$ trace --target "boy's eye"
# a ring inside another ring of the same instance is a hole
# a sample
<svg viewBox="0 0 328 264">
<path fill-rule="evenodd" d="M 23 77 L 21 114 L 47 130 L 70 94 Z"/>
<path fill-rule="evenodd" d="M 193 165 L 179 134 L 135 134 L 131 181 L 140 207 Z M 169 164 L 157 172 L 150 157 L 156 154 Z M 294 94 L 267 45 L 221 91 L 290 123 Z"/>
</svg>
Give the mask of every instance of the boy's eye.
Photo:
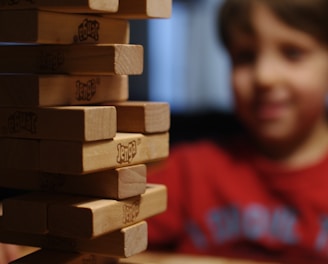
<svg viewBox="0 0 328 264">
<path fill-rule="evenodd" d="M 283 46 L 281 50 L 284 57 L 290 61 L 293 62 L 299 61 L 303 57 L 304 53 L 304 49 L 303 51 L 302 49 L 297 47 L 291 46 L 285 45 L 287 46 Z"/>
<path fill-rule="evenodd" d="M 255 51 L 251 50 L 241 50 L 232 53 L 232 59 L 234 64 L 237 65 L 245 65 L 254 63 L 255 59 L 256 59 L 256 55 Z"/>
</svg>

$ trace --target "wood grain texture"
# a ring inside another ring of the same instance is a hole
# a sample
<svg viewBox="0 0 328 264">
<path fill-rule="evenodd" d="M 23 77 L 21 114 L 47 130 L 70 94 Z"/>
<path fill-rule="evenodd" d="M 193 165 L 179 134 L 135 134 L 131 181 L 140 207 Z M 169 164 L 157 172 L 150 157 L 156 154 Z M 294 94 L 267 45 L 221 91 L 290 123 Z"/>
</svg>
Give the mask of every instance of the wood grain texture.
<svg viewBox="0 0 328 264">
<path fill-rule="evenodd" d="M 70 14 L 33 10 L 2 10 L 0 13 L 0 42 L 52 44 L 79 44 L 83 43 L 104 44 L 129 44 L 130 29 L 128 21 L 120 19 L 112 19 L 98 16 Z"/>
<path fill-rule="evenodd" d="M 126 258 L 142 252 L 146 250 L 148 241 L 147 227 L 147 223 L 143 221 L 134 225 L 104 235 L 91 240 L 89 239 L 76 239 L 39 234 L 33 234 L 11 231 L 7 229 L 3 228 L 2 217 L 0 217 L 0 242 L 12 244 L 23 245 L 34 247 L 74 252 L 97 254 L 122 258 Z"/>
<path fill-rule="evenodd" d="M 117 130 L 120 132 L 149 133 L 168 132 L 170 125 L 170 110 L 169 103 L 159 102 L 126 101 L 124 102 L 114 103 L 113 106 L 115 106 L 117 111 Z"/>
<path fill-rule="evenodd" d="M 130 75 L 141 74 L 143 70 L 143 48 L 141 45 L 123 44 L 100 44 L 94 45 L 90 44 L 78 45 L 16 45 L 10 46 L 6 45 L 0 46 L 0 72 L 5 73 L 20 73 L 65 74 L 86 75 L 84 74 L 99 75 Z"/>
<path fill-rule="evenodd" d="M 107 102 L 123 101 L 128 99 L 129 91 L 128 80 L 128 76 L 124 75 L 100 76 L 80 76 L 58 75 L 6 75 L 2 74 L 0 77 L 0 94 L 0 107 L 29 107 L 81 105 L 89 105 Z"/>
<path fill-rule="evenodd" d="M 107 139 L 112 139 L 116 133 L 116 111 L 115 107 L 93 106 L 64 106 L 60 107 L 30 108 L 0 108 L 0 137 L 28 138 L 41 139 L 69 140 L 76 141 L 91 141 Z"/>
<path fill-rule="evenodd" d="M 147 170 L 144 164 L 135 165 L 83 175 L 75 175 L 55 174 L 32 171 L 27 171 L 16 169 L 1 169 L 0 178 L 0 187 L 34 191 L 43 191 L 55 193 L 63 193 L 90 196 L 119 200 L 139 195 L 145 192 L 146 188 L 146 177 Z"/>
<path fill-rule="evenodd" d="M 68 174 L 84 174 L 107 169 L 116 168 L 159 160 L 167 157 L 169 153 L 169 134 L 165 133 L 145 135 L 136 133 L 117 133 L 113 140 L 106 140 L 94 142 L 86 142 L 86 143 L 67 141 L 62 141 L 42 140 L 40 144 L 40 170 L 46 172 Z"/>
<path fill-rule="evenodd" d="M 163 212 L 166 210 L 167 200 L 167 191 L 165 185 L 148 185 L 145 193 L 139 196 L 119 201 L 103 199 L 95 199 L 77 198 L 76 201 L 64 201 L 49 205 L 48 210 L 48 221 L 50 234 L 59 236 L 83 238 L 93 238 L 138 222 Z"/>
<path fill-rule="evenodd" d="M 33 9 L 33 8 L 60 12 L 77 13 L 87 13 L 91 12 L 92 13 L 97 12 L 95 13 L 104 12 L 116 12 L 118 9 L 119 0 L 35 0 L 31 1 L 25 0 L 18 1 L 6 0 L 0 0 L 0 9 Z"/>
</svg>

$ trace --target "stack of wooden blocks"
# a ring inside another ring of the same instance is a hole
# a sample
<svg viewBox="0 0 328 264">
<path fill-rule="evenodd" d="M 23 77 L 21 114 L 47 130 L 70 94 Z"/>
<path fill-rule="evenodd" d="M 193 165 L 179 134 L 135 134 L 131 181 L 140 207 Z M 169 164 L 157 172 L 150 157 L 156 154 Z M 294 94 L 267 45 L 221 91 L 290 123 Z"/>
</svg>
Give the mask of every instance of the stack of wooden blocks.
<svg viewBox="0 0 328 264">
<path fill-rule="evenodd" d="M 169 18 L 171 14 L 172 0 L 0 0 L 0 186 L 27 191 L 26 193 L 6 199 L 2 202 L 3 211 L 0 220 L 0 242 L 37 247 L 41 250 L 11 263 L 94 263 L 103 264 L 121 258 L 126 258 L 147 249 L 147 219 L 166 210 L 167 194 L 165 186 L 147 184 L 147 164 L 167 157 L 169 150 L 168 130 L 170 121 L 168 103 L 128 101 L 128 75 L 143 74 L 143 46 L 129 44 L 129 19 Z"/>
</svg>

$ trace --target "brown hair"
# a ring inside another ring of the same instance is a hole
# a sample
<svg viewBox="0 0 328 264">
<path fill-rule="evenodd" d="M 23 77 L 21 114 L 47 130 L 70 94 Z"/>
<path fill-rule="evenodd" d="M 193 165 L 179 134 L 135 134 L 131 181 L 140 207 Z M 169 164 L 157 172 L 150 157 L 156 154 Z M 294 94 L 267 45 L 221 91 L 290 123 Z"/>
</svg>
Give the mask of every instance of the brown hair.
<svg viewBox="0 0 328 264">
<path fill-rule="evenodd" d="M 280 19 L 288 25 L 299 30 L 301 30 L 311 35 L 321 42 L 328 44 L 328 0 L 226 0 L 220 10 L 218 18 L 218 24 L 219 36 L 224 45 L 229 49 L 230 45 L 232 31 L 236 29 L 248 34 L 252 33 L 251 17 L 252 5 L 257 2 L 263 3 Z"/>
</svg>

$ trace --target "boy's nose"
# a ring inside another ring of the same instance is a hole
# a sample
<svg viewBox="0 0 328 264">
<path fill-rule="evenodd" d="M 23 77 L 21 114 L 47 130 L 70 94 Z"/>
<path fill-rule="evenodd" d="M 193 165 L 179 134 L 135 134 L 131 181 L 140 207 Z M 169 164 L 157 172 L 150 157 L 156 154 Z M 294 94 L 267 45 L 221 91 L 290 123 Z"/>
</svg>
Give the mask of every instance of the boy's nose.
<svg viewBox="0 0 328 264">
<path fill-rule="evenodd" d="M 275 86 L 279 81 L 280 77 L 279 70 L 279 66 L 276 59 L 272 56 L 268 55 L 263 55 L 265 56 L 259 56 L 254 67 L 254 80 L 257 88 L 271 88 Z"/>
</svg>

